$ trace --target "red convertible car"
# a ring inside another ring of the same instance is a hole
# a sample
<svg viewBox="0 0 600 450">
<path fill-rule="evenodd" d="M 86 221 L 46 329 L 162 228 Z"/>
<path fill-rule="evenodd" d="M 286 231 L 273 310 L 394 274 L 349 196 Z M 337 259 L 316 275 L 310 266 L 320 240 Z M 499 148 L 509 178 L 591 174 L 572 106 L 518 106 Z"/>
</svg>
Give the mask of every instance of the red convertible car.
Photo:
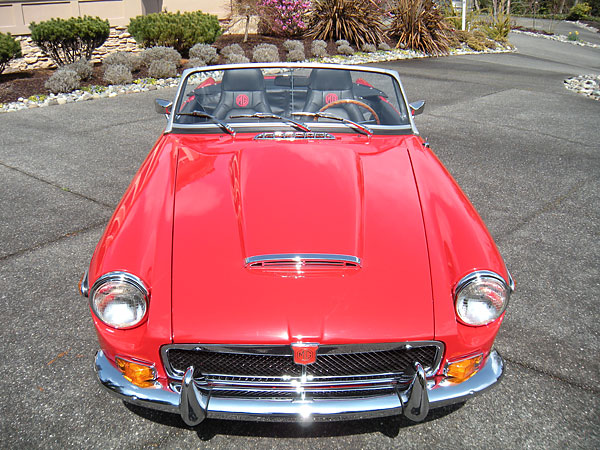
<svg viewBox="0 0 600 450">
<path fill-rule="evenodd" d="M 146 158 L 110 220 L 79 286 L 82 294 L 88 298 L 101 349 L 96 355 L 95 368 L 101 384 L 124 401 L 177 414 L 191 427 L 206 418 L 309 421 L 363 418 L 401 414 L 414 421 L 424 420 L 430 408 L 462 402 L 496 384 L 503 374 L 503 361 L 493 347 L 514 284 L 493 241 L 474 208 L 416 130 L 413 116 L 421 112 L 425 102 L 407 103 L 397 72 L 367 67 L 315 64 L 279 63 L 215 66 L 185 70 L 174 101 L 157 100 L 157 110 L 167 115 L 167 127 Z"/>
</svg>

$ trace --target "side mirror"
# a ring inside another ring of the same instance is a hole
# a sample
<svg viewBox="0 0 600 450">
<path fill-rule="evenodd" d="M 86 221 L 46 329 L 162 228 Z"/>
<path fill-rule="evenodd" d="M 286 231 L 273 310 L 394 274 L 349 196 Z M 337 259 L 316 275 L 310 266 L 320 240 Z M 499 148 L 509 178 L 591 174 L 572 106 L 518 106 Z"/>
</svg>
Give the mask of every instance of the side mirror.
<svg viewBox="0 0 600 450">
<path fill-rule="evenodd" d="M 420 114 L 423 113 L 425 105 L 425 101 L 421 100 L 410 103 L 409 105 L 411 112 L 412 116 L 415 116 Z"/>
<path fill-rule="evenodd" d="M 157 113 L 162 114 L 163 114 L 168 117 L 170 115 L 170 111 L 172 106 L 172 101 L 161 99 L 156 99 L 155 102 L 155 109 Z"/>
</svg>

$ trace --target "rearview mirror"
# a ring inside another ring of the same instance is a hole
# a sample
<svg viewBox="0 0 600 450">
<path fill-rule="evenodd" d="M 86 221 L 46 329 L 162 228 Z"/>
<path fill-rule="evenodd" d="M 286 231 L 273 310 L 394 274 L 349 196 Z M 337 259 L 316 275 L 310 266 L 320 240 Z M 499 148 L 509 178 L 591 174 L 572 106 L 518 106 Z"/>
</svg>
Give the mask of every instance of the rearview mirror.
<svg viewBox="0 0 600 450">
<path fill-rule="evenodd" d="M 424 111 L 425 101 L 421 100 L 410 103 L 409 105 L 412 115 L 415 116 L 420 114 Z"/>
<path fill-rule="evenodd" d="M 157 113 L 161 114 L 165 114 L 166 117 L 170 114 L 170 110 L 172 106 L 172 101 L 161 99 L 156 99 L 155 102 L 155 109 Z"/>
</svg>

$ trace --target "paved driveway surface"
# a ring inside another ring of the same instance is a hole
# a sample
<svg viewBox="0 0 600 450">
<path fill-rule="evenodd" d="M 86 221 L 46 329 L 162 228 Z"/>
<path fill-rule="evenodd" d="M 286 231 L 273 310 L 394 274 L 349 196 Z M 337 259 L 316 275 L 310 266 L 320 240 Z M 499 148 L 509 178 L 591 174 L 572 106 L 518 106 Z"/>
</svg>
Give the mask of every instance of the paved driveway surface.
<svg viewBox="0 0 600 450">
<path fill-rule="evenodd" d="M 457 408 L 435 410 L 424 424 L 414 424 L 398 419 L 312 425 L 240 423 L 208 420 L 195 430 L 185 427 L 177 417 L 127 406 L 100 389 L 90 368 L 97 345 L 86 302 L 75 293 L 75 286 L 116 203 L 165 122 L 153 112 L 153 98 L 174 95 L 170 90 L 0 115 L 0 286 L 1 390 L 0 441 L 3 447 L 42 447 L 293 448 L 301 446 L 315 448 L 529 447 L 534 448 L 599 447 L 599 407 L 600 187 L 600 104 L 563 89 L 562 80 L 567 76 L 600 71 L 600 50 L 514 35 L 520 54 L 471 56 L 383 63 L 401 72 L 410 100 L 427 99 L 427 112 L 418 118 L 419 129 L 476 205 L 495 238 L 519 286 L 496 344 L 508 363 L 505 379 L 496 389 Z"/>
</svg>

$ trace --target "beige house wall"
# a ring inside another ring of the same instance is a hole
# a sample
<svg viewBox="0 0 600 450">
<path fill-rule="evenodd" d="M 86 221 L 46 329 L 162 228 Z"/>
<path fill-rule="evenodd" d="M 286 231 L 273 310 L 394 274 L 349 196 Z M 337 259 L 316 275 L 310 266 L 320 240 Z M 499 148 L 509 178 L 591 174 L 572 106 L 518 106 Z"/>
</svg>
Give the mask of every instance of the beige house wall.
<svg viewBox="0 0 600 450">
<path fill-rule="evenodd" d="M 129 23 L 129 19 L 138 15 L 152 13 L 166 10 L 170 12 L 199 10 L 216 15 L 221 19 L 227 18 L 229 11 L 230 0 L 48 0 L 44 1 L 36 0 L 0 0 L 0 32 L 16 35 L 31 34 L 28 27 L 31 22 L 38 22 L 54 18 L 67 18 L 87 15 L 100 17 L 110 21 L 111 26 L 124 26 Z"/>
</svg>

